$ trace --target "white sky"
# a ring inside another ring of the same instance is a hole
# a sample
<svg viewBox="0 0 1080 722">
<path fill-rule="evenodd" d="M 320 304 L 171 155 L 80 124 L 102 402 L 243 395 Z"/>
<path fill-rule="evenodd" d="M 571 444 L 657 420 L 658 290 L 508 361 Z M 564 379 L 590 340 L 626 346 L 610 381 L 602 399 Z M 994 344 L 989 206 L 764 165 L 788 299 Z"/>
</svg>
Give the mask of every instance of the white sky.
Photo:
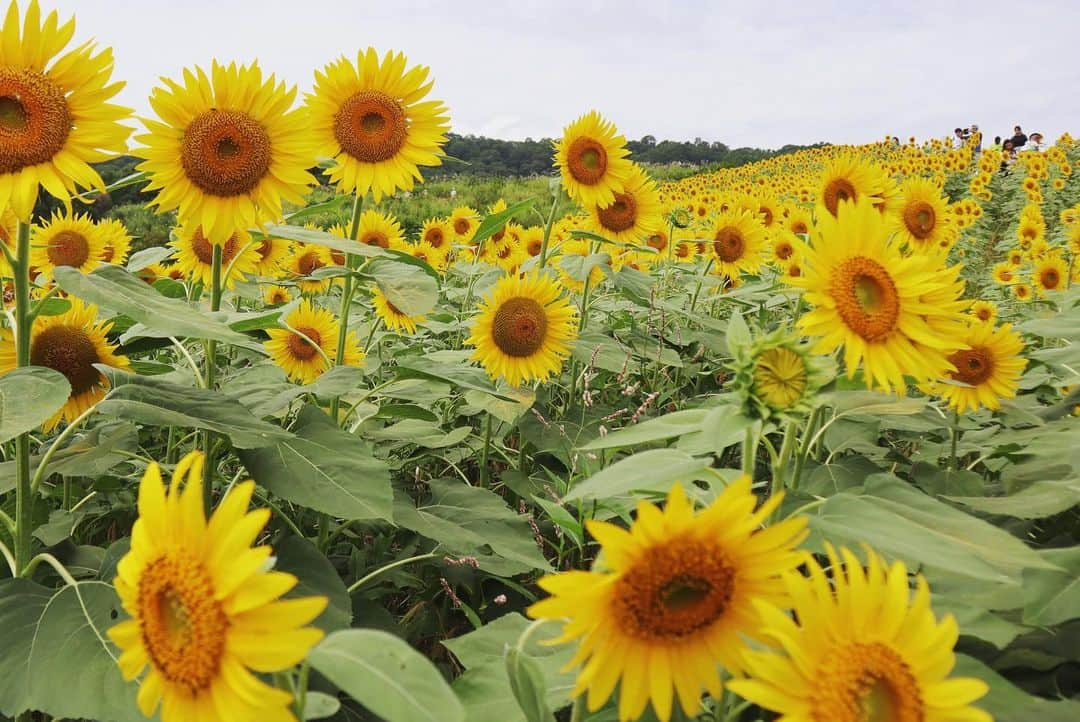
<svg viewBox="0 0 1080 722">
<path fill-rule="evenodd" d="M 183 66 L 257 58 L 263 67 L 308 91 L 314 67 L 368 45 L 407 52 L 410 62 L 431 65 L 435 86 L 432 96 L 449 104 L 453 131 L 505 138 L 552 137 L 569 121 L 595 106 L 633 140 L 649 133 L 659 138 L 719 140 L 733 146 L 777 147 L 786 143 L 873 141 L 887 135 L 943 136 L 957 126 L 978 123 L 987 136 L 1010 133 L 1017 122 L 1052 139 L 1065 130 L 1080 134 L 1080 57 L 1077 53 L 1080 0 L 995 1 L 913 0 L 902 2 L 820 0 L 745 2 L 602 0 L 520 0 L 510 3 L 457 0 L 452 2 L 291 0 L 41 0 L 44 9 L 77 14 L 76 41 L 92 37 L 115 48 L 117 77 L 129 82 L 120 99 L 141 113 L 149 111 L 145 99 L 160 75 L 175 77 Z"/>
</svg>

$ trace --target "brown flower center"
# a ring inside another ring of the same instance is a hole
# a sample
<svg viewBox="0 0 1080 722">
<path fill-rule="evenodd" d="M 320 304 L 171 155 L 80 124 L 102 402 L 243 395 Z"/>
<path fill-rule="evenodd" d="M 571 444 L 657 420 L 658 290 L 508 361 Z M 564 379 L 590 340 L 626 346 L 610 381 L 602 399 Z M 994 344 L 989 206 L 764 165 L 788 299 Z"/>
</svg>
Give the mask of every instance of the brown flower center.
<svg viewBox="0 0 1080 722">
<path fill-rule="evenodd" d="M 442 228 L 438 226 L 432 226 L 425 232 L 423 240 L 429 243 L 433 247 L 437 249 L 442 247 L 446 239 Z"/>
<path fill-rule="evenodd" d="M 577 181 L 585 185 L 595 185 L 602 179 L 607 169 L 607 152 L 603 145 L 592 138 L 584 137 L 579 137 L 572 142 L 567 152 L 567 167 L 572 177 Z"/>
<path fill-rule="evenodd" d="M 660 252 L 664 251 L 667 247 L 668 243 L 667 235 L 664 233 L 659 231 L 649 236 L 646 241 L 647 245 L 655 249 Z"/>
<path fill-rule="evenodd" d="M 823 200 L 827 209 L 832 215 L 837 216 L 839 204 L 844 201 L 850 201 L 855 202 L 857 199 L 857 193 L 854 187 L 847 179 L 841 178 L 836 178 L 829 181 L 823 191 Z"/>
<path fill-rule="evenodd" d="M 365 90 L 353 95 L 343 103 L 335 116 L 334 125 L 334 134 L 343 151 L 357 160 L 367 163 L 378 163 L 395 157 L 406 141 L 408 130 L 408 122 L 404 108 L 399 101 L 381 91 Z"/>
<path fill-rule="evenodd" d="M 455 219 L 453 224 L 454 232 L 459 236 L 464 236 L 469 232 L 472 226 L 470 219 L 462 217 Z"/>
<path fill-rule="evenodd" d="M 365 244 L 382 248 L 389 248 L 389 240 L 386 234 L 380 231 L 373 230 L 365 232 L 361 235 L 360 242 Z"/>
<path fill-rule="evenodd" d="M 319 253 L 314 250 L 309 250 L 300 255 L 297 260 L 297 268 L 302 276 L 310 276 L 316 270 L 326 265 L 320 257 Z"/>
<path fill-rule="evenodd" d="M 71 387 L 71 395 L 76 396 L 98 385 L 101 380 L 101 374 L 92 365 L 101 362 L 98 352 L 92 340 L 84 329 L 75 326 L 55 325 L 46 328 L 34 336 L 31 342 L 30 357 L 31 365 L 47 367 L 64 375 Z"/>
<path fill-rule="evenodd" d="M 932 234 L 936 225 L 936 215 L 932 205 L 924 201 L 914 201 L 906 205 L 902 215 L 905 226 L 909 233 L 917 239 L 924 240 Z"/>
<path fill-rule="evenodd" d="M 319 355 L 318 346 L 321 346 L 322 340 L 321 336 L 318 331 L 310 327 L 303 326 L 294 329 L 300 333 L 290 334 L 287 341 L 288 348 L 291 355 L 296 359 L 302 361 L 308 361 Z M 307 337 L 307 339 L 303 338 L 300 334 Z"/>
<path fill-rule="evenodd" d="M 542 348 L 547 331 L 548 321 L 545 310 L 541 304 L 530 298 L 516 297 L 507 300 L 498 307 L 492 322 L 492 337 L 495 344 L 503 353 L 516 358 L 526 358 L 536 353 Z"/>
<path fill-rule="evenodd" d="M 89 258 L 89 245 L 87 240 L 82 234 L 75 231 L 66 230 L 58 233 L 49 239 L 46 252 L 50 262 L 55 266 L 69 266 L 73 268 L 81 268 Z"/>
<path fill-rule="evenodd" d="M 1050 267 L 1041 270 L 1039 276 L 1042 287 L 1047 290 L 1057 290 L 1061 282 L 1061 276 L 1056 268 Z"/>
<path fill-rule="evenodd" d="M 637 204 L 635 198 L 630 193 L 616 193 L 614 202 L 606 208 L 602 208 L 597 211 L 600 223 L 606 229 L 617 233 L 633 228 L 637 217 Z"/>
<path fill-rule="evenodd" d="M 181 160 L 187 178 L 204 192 L 218 197 L 229 197 L 251 193 L 268 173 L 272 162 L 272 154 L 269 136 L 261 124 L 243 112 L 227 110 L 210 110 L 193 119 L 185 131 L 181 147 Z"/>
<path fill-rule="evenodd" d="M 829 293 L 835 301 L 837 312 L 847 327 L 867 341 L 874 342 L 882 341 L 896 328 L 901 310 L 898 292 L 894 282 L 887 270 L 875 261 L 862 256 L 855 256 L 842 262 L 835 270 L 829 284 Z"/>
<path fill-rule="evenodd" d="M 736 227 L 726 226 L 717 231 L 714 236 L 713 247 L 715 253 L 721 261 L 729 263 L 736 262 L 743 258 L 746 246 L 745 241 L 741 233 Z"/>
<path fill-rule="evenodd" d="M 63 91 L 48 77 L 34 70 L 0 67 L 0 174 L 15 173 L 25 168 L 49 161 L 63 148 L 74 123 Z"/>
<path fill-rule="evenodd" d="M 884 644 L 874 643 L 853 643 L 836 649 L 826 656 L 819 671 L 819 682 L 812 691 L 810 718 L 818 722 L 923 722 L 926 714 L 918 683 L 907 663 L 893 650 Z"/>
<path fill-rule="evenodd" d="M 191 249 L 200 262 L 207 265 L 212 265 L 213 257 L 213 245 L 205 238 L 201 226 L 193 234 L 191 240 Z M 225 268 L 232 260 L 238 250 L 238 237 L 233 233 L 222 246 L 222 264 Z"/>
<path fill-rule="evenodd" d="M 992 375 L 994 368 L 993 356 L 986 348 L 976 347 L 969 350 L 959 351 L 949 356 L 949 361 L 957 370 L 951 373 L 951 378 L 973 386 L 977 386 L 985 381 Z"/>
</svg>

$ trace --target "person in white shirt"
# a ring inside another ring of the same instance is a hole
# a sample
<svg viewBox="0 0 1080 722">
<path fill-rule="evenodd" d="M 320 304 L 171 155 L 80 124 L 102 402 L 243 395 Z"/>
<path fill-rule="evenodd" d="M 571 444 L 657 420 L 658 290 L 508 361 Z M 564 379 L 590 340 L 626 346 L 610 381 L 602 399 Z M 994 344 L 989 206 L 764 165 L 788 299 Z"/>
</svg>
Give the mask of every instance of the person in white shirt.
<svg viewBox="0 0 1080 722">
<path fill-rule="evenodd" d="M 1032 132 L 1028 139 L 1028 142 L 1025 147 L 1025 150 L 1040 152 L 1044 150 L 1046 146 L 1042 134 L 1038 132 Z"/>
</svg>

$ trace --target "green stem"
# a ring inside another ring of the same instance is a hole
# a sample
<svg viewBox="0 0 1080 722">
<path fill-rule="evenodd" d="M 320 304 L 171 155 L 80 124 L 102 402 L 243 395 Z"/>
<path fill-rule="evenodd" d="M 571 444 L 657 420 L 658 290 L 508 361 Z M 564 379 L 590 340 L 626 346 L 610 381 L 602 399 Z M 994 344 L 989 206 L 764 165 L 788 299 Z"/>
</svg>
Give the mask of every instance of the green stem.
<svg viewBox="0 0 1080 722">
<path fill-rule="evenodd" d="M 585 699 L 586 699 L 584 695 L 580 695 L 574 699 L 570 718 L 570 722 L 584 722 L 586 709 Z"/>
<path fill-rule="evenodd" d="M 343 362 L 345 353 L 348 330 L 349 318 L 354 290 L 354 279 L 350 272 L 344 279 L 339 316 L 339 325 L 336 354 L 334 360 L 334 366 L 340 366 Z M 349 240 L 356 240 L 363 203 L 363 195 L 358 193 L 354 200 L 348 235 Z M 340 397 L 335 397 L 331 400 L 330 409 L 330 416 L 338 424 L 338 414 L 340 407 Z M 347 254 L 345 259 L 346 267 L 351 272 L 354 268 L 357 260 L 356 254 Z"/>
<path fill-rule="evenodd" d="M 694 311 L 700 294 L 704 278 L 710 270 L 713 264 L 714 259 L 709 257 L 707 264 L 698 278 L 695 290 L 691 300 L 690 311 Z"/>
<path fill-rule="evenodd" d="M 31 322 L 29 266 L 30 248 L 30 225 L 20 221 L 18 225 L 15 259 L 16 263 L 13 267 L 15 294 L 15 329 L 16 363 L 19 368 L 30 366 Z M 14 545 L 14 558 L 16 569 L 21 571 L 29 561 L 32 543 L 33 520 L 32 515 L 32 495 L 30 465 L 30 432 L 24 432 L 16 438 L 16 502 Z"/>
<path fill-rule="evenodd" d="M 57 437 L 41 458 L 30 484 L 31 494 L 36 494 L 45 475 L 46 470 L 54 454 L 62 447 L 64 443 L 87 418 L 96 411 L 96 406 L 91 406 L 65 428 Z"/>
<path fill-rule="evenodd" d="M 747 426 L 742 446 L 742 473 L 753 480 L 758 441 L 756 432 L 754 426 Z"/>
<path fill-rule="evenodd" d="M 480 475 L 479 486 L 482 488 L 487 488 L 489 481 L 489 475 L 488 462 L 491 442 L 492 428 L 492 415 L 488 412 L 485 419 L 484 436 L 484 442 L 480 464 Z"/>
<path fill-rule="evenodd" d="M 388 571 L 417 561 L 421 561 L 439 556 L 437 553 L 426 553 L 393 562 L 378 568 L 356 581 L 347 588 L 349 595 L 359 589 L 376 577 Z"/>
<path fill-rule="evenodd" d="M 951 429 L 951 448 L 949 469 L 954 472 L 958 470 L 958 462 L 957 451 L 959 435 L 959 411 L 954 408 Z"/>
<path fill-rule="evenodd" d="M 556 190 L 554 193 L 554 199 L 545 226 L 538 267 L 542 269 L 546 266 L 551 232 L 554 221 L 556 211 L 559 201 L 559 197 L 560 191 Z"/>
<path fill-rule="evenodd" d="M 824 406 L 816 406 L 812 412 L 806 426 L 801 444 L 796 459 L 791 481 L 790 488 L 794 490 L 798 488 L 800 482 L 802 470 L 809 453 L 811 442 L 814 436 L 823 411 Z"/>
<path fill-rule="evenodd" d="M 776 463 L 774 465 L 771 493 L 776 494 L 782 491 L 786 485 L 786 474 L 789 461 L 794 450 L 797 433 L 797 424 L 794 420 L 786 425 L 783 439 Z"/>
<path fill-rule="evenodd" d="M 205 513 L 209 516 L 212 505 L 213 480 L 215 464 L 213 449 L 214 437 L 210 431 L 204 430 L 201 434 L 202 446 L 206 456 L 203 472 L 203 500 Z M 211 276 L 211 291 L 210 304 L 212 313 L 220 310 L 222 295 L 222 245 L 214 245 L 212 253 Z M 205 344 L 206 356 L 204 360 L 204 388 L 214 390 L 216 383 L 216 340 L 207 340 Z"/>
</svg>

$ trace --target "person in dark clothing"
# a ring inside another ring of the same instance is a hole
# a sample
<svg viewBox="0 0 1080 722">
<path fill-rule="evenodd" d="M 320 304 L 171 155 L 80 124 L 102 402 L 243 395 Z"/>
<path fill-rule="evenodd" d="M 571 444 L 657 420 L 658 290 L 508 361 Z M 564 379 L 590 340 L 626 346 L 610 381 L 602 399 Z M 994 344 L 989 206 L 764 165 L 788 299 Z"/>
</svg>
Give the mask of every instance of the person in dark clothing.
<svg viewBox="0 0 1080 722">
<path fill-rule="evenodd" d="M 1028 136 L 1023 133 L 1021 126 L 1017 125 L 1014 128 L 1014 136 L 1011 138 L 1013 149 L 1016 150 L 1020 148 L 1026 144 L 1028 140 Z"/>
</svg>

